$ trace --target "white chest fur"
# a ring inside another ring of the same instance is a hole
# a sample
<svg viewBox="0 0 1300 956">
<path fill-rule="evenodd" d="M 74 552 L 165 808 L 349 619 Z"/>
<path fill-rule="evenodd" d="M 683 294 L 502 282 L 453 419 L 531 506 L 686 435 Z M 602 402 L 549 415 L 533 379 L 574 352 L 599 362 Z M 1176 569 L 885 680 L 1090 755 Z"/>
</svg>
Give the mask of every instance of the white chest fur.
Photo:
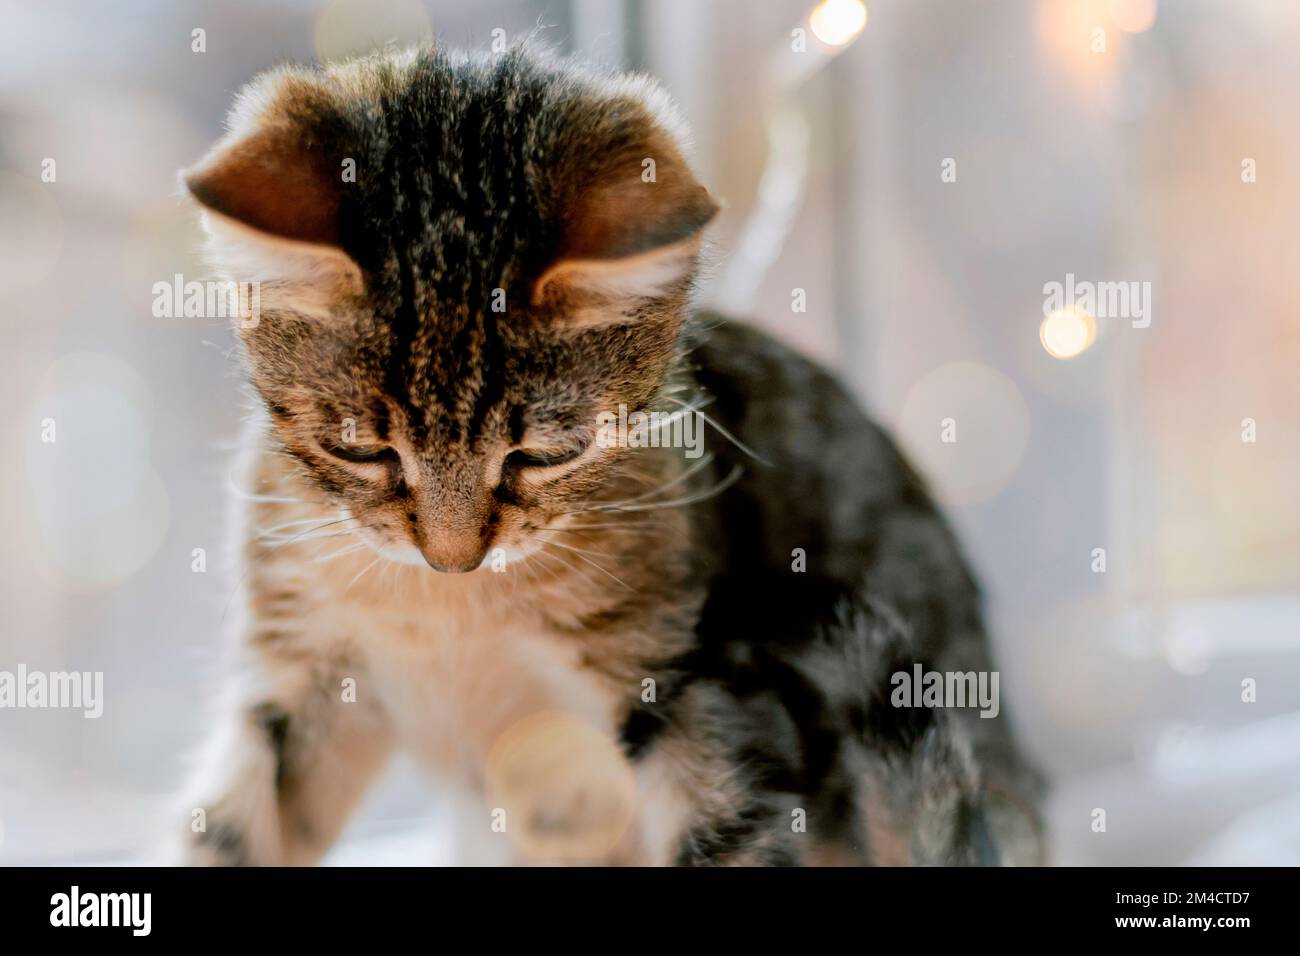
<svg viewBox="0 0 1300 956">
<path fill-rule="evenodd" d="M 526 593 L 485 591 L 476 581 L 423 573 L 420 586 L 396 589 L 380 580 L 369 590 L 354 590 L 334 606 L 319 608 L 320 625 L 347 640 L 358 663 L 357 694 L 373 694 L 393 725 L 399 745 L 422 761 L 441 779 L 479 798 L 465 829 L 501 830 L 509 836 L 514 859 L 553 862 L 565 860 L 646 860 L 647 835 L 660 844 L 675 824 L 661 820 L 645 802 L 649 790 L 664 798 L 663 767 L 652 781 L 630 767 L 617 744 L 617 726 L 626 705 L 594 671 L 582 665 L 580 647 L 571 637 L 547 632 L 540 616 L 527 612 Z"/>
<path fill-rule="evenodd" d="M 370 589 L 350 591 L 336 606 L 320 608 L 330 630 L 346 635 L 364 671 L 358 678 L 358 693 L 371 690 L 392 722 L 400 743 L 442 773 L 453 773 L 473 784 L 480 784 L 483 765 L 496 740 L 515 723 L 541 711 L 561 711 L 612 734 L 618 703 L 593 672 L 581 666 L 579 647 L 560 636 L 547 633 L 539 615 L 528 612 L 527 595 L 486 578 L 491 572 L 483 571 L 467 576 L 444 576 L 413 568 L 390 583 L 378 579 Z"/>
</svg>

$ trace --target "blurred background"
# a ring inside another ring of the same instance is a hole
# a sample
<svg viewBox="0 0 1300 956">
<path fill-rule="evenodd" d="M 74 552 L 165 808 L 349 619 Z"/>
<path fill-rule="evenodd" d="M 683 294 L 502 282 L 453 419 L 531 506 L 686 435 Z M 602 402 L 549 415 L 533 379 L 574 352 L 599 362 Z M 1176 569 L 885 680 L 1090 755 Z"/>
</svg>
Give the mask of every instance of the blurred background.
<svg viewBox="0 0 1300 956">
<path fill-rule="evenodd" d="M 1064 864 L 1300 864 L 1300 261 L 1294 230 L 1300 203 L 1300 5 L 1266 0 L 874 0 L 766 0 L 369 0 L 0 2 L 0 298 L 8 331 L 0 363 L 6 466 L 0 474 L 0 669 L 103 671 L 104 716 L 88 721 L 76 710 L 0 710 L 0 863 L 92 862 L 140 859 L 158 835 L 162 810 L 202 732 L 202 706 L 216 679 L 221 626 L 235 583 L 225 531 L 231 450 L 244 403 L 223 322 L 153 317 L 153 283 L 203 276 L 194 210 L 176 193 L 176 174 L 216 139 L 235 91 L 274 63 L 338 57 L 432 37 L 475 50 L 534 31 L 562 51 L 660 76 L 694 126 L 696 170 L 727 208 L 715 227 L 703 302 L 756 323 L 833 368 L 914 457 L 947 507 L 986 588 L 1006 703 L 1026 745 L 1054 781 L 1048 816 L 1052 861 Z M 354 822 L 332 862 L 446 862 L 460 839 L 440 797 L 416 769 L 399 761 Z M 1045 284 L 1085 281 L 1150 283 L 1149 324 L 1077 310 L 1045 314 Z M 941 441 L 946 418 L 957 422 L 957 442 Z"/>
</svg>

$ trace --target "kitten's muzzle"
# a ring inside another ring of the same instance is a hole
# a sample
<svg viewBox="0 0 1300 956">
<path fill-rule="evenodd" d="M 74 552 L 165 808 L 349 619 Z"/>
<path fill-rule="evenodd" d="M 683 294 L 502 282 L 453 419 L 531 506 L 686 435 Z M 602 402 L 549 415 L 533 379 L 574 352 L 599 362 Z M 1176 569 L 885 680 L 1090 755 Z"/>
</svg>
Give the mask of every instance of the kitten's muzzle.
<svg viewBox="0 0 1300 956">
<path fill-rule="evenodd" d="M 478 473 L 460 474 L 454 473 L 423 474 L 421 484 L 427 491 L 418 493 L 407 516 L 410 523 L 411 538 L 429 566 L 440 572 L 461 573 L 473 571 L 481 565 L 497 531 L 490 492 L 485 489 Z"/>
</svg>

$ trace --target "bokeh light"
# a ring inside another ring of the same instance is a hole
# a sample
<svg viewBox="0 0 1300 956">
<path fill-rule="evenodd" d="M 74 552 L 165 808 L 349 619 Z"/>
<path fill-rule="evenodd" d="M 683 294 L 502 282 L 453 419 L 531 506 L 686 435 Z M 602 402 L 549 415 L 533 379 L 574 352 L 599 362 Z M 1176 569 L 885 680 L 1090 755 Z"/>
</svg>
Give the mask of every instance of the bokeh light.
<svg viewBox="0 0 1300 956">
<path fill-rule="evenodd" d="M 1040 326 L 1040 340 L 1045 350 L 1053 357 L 1064 360 L 1074 358 L 1089 348 L 1096 340 L 1096 321 L 1086 310 L 1075 307 L 1066 307 L 1055 311 L 1045 317 Z"/>
<path fill-rule="evenodd" d="M 20 421 L 31 507 L 28 514 L 34 552 L 45 557 L 58 586 L 73 590 L 96 590 L 116 586 L 131 577 L 153 557 L 164 538 L 169 521 L 168 490 L 151 462 L 153 400 L 145 381 L 123 360 L 107 355 L 80 351 L 55 361 L 45 373 L 32 406 Z M 53 422 L 54 442 L 43 441 L 48 422 Z"/>
<path fill-rule="evenodd" d="M 1017 385 L 1003 373 L 978 363 L 963 361 L 942 365 L 914 384 L 907 394 L 900 416 L 898 433 L 941 499 L 950 504 L 969 504 L 987 500 L 1002 492 L 1020 467 L 1030 436 L 1029 409 Z"/>
<path fill-rule="evenodd" d="M 1108 0 L 1108 11 L 1111 19 L 1118 28 L 1128 33 L 1136 34 L 1144 32 L 1154 24 L 1158 10 L 1158 0 Z"/>
<path fill-rule="evenodd" d="M 1162 650 L 1165 661 L 1176 672 L 1189 676 L 1205 674 L 1209 669 L 1213 652 L 1213 643 L 1203 625 L 1194 625 L 1180 632 L 1165 630 L 1162 634 Z"/>
<path fill-rule="evenodd" d="M 1113 88 L 1120 74 L 1116 67 L 1120 61 L 1129 36 L 1121 30 L 1115 29 L 1107 16 L 1105 0 L 1039 0 L 1036 15 L 1036 27 L 1045 68 L 1070 80 L 1074 95 L 1083 103 L 1097 108 L 1113 98 Z M 1099 51 L 1094 47 L 1099 41 L 1104 44 L 1104 51 Z"/>
<path fill-rule="evenodd" d="M 636 808 L 637 784 L 630 766 L 614 742 L 590 724 L 565 712 L 549 711 L 530 716 L 514 724 L 497 739 L 488 756 L 486 772 L 489 805 L 506 811 L 506 832 L 516 847 L 528 856 L 543 860 L 594 860 L 605 856 L 620 842 Z"/>
<path fill-rule="evenodd" d="M 845 45 L 853 40 L 863 29 L 867 21 L 867 11 L 865 5 L 858 0 L 823 0 L 810 12 L 809 25 L 816 37 L 828 45 L 837 47 Z"/>
</svg>

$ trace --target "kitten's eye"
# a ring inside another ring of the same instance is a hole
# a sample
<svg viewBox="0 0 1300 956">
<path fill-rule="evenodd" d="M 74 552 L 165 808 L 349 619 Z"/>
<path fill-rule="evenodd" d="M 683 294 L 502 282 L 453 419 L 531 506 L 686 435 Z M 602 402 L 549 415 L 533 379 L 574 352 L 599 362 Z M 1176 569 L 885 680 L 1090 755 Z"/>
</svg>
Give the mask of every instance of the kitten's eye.
<svg viewBox="0 0 1300 956">
<path fill-rule="evenodd" d="M 360 463 L 395 460 L 397 456 L 396 452 L 390 447 L 377 445 L 373 446 L 355 445 L 339 445 L 325 448 L 332 455 L 349 462 Z"/>
<path fill-rule="evenodd" d="M 507 467 L 516 469 L 552 467 L 566 463 L 577 458 L 586 450 L 582 447 L 567 449 L 541 450 L 517 450 L 510 453 L 506 459 Z"/>
</svg>

